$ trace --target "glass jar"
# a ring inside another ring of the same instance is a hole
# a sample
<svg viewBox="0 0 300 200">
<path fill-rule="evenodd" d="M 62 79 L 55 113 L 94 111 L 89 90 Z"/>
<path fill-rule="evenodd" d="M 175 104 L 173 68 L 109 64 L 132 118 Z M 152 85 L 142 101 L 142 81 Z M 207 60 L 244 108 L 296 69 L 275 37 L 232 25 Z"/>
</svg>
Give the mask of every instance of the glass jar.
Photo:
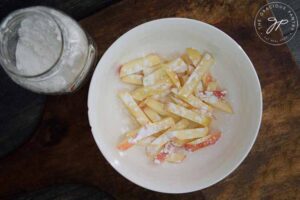
<svg viewBox="0 0 300 200">
<path fill-rule="evenodd" d="M 0 26 L 0 62 L 3 68 L 13 81 L 25 88 L 38 93 L 54 94 L 67 93 L 72 92 L 78 89 L 94 66 L 97 59 L 97 51 L 96 46 L 92 39 L 85 33 L 78 23 L 62 12 L 46 7 L 38 6 L 19 10 L 12 13 L 3 20 Z"/>
</svg>

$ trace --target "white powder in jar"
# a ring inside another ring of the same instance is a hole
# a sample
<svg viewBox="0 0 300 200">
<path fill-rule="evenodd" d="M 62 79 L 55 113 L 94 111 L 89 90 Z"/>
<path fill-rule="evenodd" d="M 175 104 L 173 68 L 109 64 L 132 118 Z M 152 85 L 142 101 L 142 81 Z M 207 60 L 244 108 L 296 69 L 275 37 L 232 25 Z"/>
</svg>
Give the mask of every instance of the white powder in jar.
<svg viewBox="0 0 300 200">
<path fill-rule="evenodd" d="M 19 37 L 16 48 L 16 66 L 22 75 L 33 76 L 40 74 L 48 70 L 56 62 L 59 57 L 61 51 L 62 45 L 61 33 L 57 25 L 51 21 L 47 20 L 36 15 L 32 15 L 24 19 L 21 23 L 18 33 Z"/>
<path fill-rule="evenodd" d="M 59 11 L 50 8 L 38 6 L 20 10 L 23 12 L 29 12 L 36 13 L 26 16 L 20 23 L 20 27 L 18 30 L 18 39 L 15 52 L 16 62 L 16 67 L 20 74 L 27 76 L 36 76 L 32 78 L 26 78 L 12 77 L 17 83 L 33 91 L 44 93 L 57 93 L 72 92 L 84 79 L 90 70 L 93 62 L 96 57 L 95 48 L 90 44 L 86 34 L 78 24 L 73 19 Z"/>
</svg>

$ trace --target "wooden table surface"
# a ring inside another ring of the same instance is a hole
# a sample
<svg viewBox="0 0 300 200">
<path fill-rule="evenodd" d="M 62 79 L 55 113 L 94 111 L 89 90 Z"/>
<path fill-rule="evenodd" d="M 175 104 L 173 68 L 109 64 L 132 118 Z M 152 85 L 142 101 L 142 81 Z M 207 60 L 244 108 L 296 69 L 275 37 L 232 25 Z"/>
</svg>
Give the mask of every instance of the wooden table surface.
<svg viewBox="0 0 300 200">
<path fill-rule="evenodd" d="M 151 20 L 166 17 L 186 17 L 200 20 L 211 24 L 221 29 L 233 38 L 241 45 L 252 61 L 258 74 L 262 86 L 264 106 L 262 123 L 258 137 L 251 152 L 239 167 L 228 177 L 215 185 L 203 190 L 187 194 L 172 195 L 153 192 L 142 188 L 130 182 L 117 173 L 108 163 L 99 151 L 93 139 L 88 122 L 87 111 L 87 102 L 88 84 L 75 94 L 62 96 L 48 96 L 43 116 L 37 131 L 29 141 L 14 152 L 0 160 L 0 198 L 10 197 L 19 193 L 32 191 L 46 186 L 64 183 L 77 183 L 95 186 L 111 194 L 117 199 L 261 199 L 300 199 L 300 73 L 286 45 L 275 47 L 264 43 L 257 37 L 253 25 L 254 16 L 264 1 L 217 1 L 153 0 L 136 1 L 132 0 L 124 0 L 101 11 L 96 14 L 81 21 L 82 25 L 96 41 L 101 55 L 123 33 L 140 24 Z"/>
</svg>

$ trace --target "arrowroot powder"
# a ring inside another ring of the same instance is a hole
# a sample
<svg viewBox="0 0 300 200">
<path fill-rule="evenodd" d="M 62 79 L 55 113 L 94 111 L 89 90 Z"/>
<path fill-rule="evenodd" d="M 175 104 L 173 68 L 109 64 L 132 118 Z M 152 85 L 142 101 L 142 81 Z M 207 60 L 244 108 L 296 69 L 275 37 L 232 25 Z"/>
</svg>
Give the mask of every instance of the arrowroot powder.
<svg viewBox="0 0 300 200">
<path fill-rule="evenodd" d="M 59 57 L 62 47 L 62 40 L 60 31 L 57 25 L 51 21 L 45 19 L 35 15 L 27 17 L 21 23 L 20 29 L 18 30 L 19 38 L 16 49 L 16 67 L 22 74 L 31 76 L 40 74 L 46 71 L 53 65 Z"/>
<path fill-rule="evenodd" d="M 62 93 L 71 92 L 78 88 L 85 78 L 92 67 L 96 58 L 96 48 L 91 40 L 78 24 L 78 23 L 66 15 L 54 9 L 39 6 L 19 10 L 13 13 L 6 18 L 1 25 L 0 38 L 5 45 L 0 49 L 1 53 L 1 63 L 4 69 L 15 82 L 26 88 L 39 93 Z M 10 30 L 9 34 L 7 29 Z"/>
</svg>

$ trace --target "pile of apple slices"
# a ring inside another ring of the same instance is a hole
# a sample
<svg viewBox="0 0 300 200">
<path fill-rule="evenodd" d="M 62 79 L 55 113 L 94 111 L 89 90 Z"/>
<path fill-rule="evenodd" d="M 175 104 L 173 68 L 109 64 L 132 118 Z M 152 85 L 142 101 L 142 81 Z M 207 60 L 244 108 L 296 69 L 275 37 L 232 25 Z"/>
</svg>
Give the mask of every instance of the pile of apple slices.
<svg viewBox="0 0 300 200">
<path fill-rule="evenodd" d="M 225 99 L 227 92 L 221 89 L 216 81 L 210 73 L 210 69 L 214 63 L 214 59 L 212 55 L 206 52 L 202 54 L 194 48 L 187 48 L 183 55 L 171 61 L 162 59 L 163 58 L 155 54 L 150 54 L 144 57 L 138 58 L 120 66 L 120 78 L 125 83 L 136 85 L 136 89 L 130 92 L 126 91 L 119 94 L 121 100 L 134 118 L 140 126 L 136 129 L 125 133 L 123 140 L 119 143 L 117 147 L 120 151 L 124 151 L 137 144 L 146 146 L 146 154 L 156 163 L 161 163 L 165 161 L 176 163 L 182 162 L 186 157 L 186 151 L 194 151 L 215 143 L 221 136 L 221 131 L 212 131 L 209 126 L 213 118 L 213 110 L 215 108 L 228 113 L 232 113 L 232 108 Z"/>
</svg>

